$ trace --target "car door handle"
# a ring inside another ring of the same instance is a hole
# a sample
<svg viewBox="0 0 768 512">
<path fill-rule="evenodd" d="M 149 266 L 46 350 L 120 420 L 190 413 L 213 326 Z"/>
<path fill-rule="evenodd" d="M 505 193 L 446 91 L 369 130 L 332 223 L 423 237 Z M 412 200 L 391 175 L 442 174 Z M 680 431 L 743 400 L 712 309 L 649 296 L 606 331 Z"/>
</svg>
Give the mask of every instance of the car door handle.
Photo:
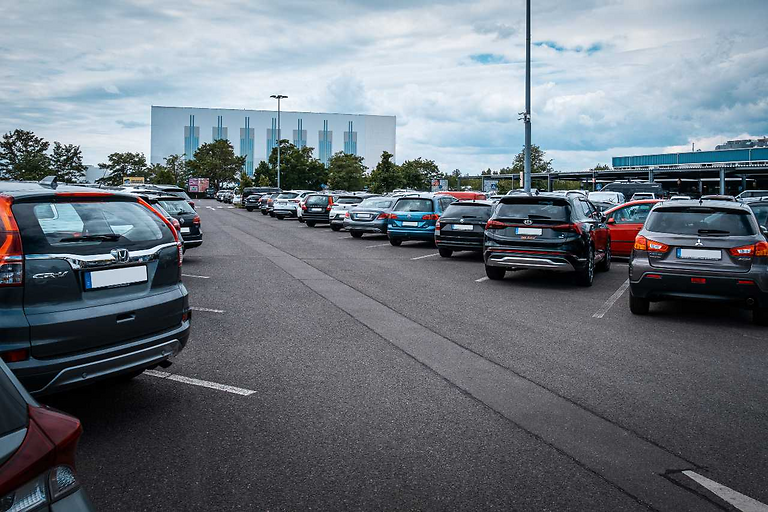
<svg viewBox="0 0 768 512">
<path fill-rule="evenodd" d="M 117 316 L 116 322 L 119 323 L 129 322 L 130 321 L 135 320 L 136 316 L 135 313 L 129 313 L 125 314 L 122 314 Z"/>
</svg>

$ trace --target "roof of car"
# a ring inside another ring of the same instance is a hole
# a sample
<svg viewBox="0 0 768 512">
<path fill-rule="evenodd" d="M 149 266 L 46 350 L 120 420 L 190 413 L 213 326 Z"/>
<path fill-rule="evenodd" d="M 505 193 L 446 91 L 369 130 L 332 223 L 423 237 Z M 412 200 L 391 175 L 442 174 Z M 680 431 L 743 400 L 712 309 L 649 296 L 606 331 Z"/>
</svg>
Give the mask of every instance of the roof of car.
<svg viewBox="0 0 768 512">
<path fill-rule="evenodd" d="M 616 205 L 603 213 L 607 214 L 612 213 L 612 212 L 625 207 L 644 204 L 656 204 L 664 201 L 660 199 L 641 199 L 627 202 L 619 205 Z M 675 201 L 675 204 L 683 203 L 682 199 L 681 201 Z"/>
<path fill-rule="evenodd" d="M 0 195 L 7 195 L 15 198 L 28 197 L 37 197 L 52 196 L 58 194 L 75 194 L 79 193 L 86 194 L 106 194 L 124 197 L 135 197 L 135 196 L 120 190 L 113 190 L 100 188 L 61 184 L 54 188 L 49 186 L 42 185 L 38 182 L 28 181 L 21 182 L 17 181 L 0 181 Z"/>
<path fill-rule="evenodd" d="M 725 209 L 744 210 L 749 208 L 747 204 L 737 201 L 713 199 L 693 199 L 691 200 L 676 200 L 672 202 L 668 201 L 662 201 L 658 208 L 674 207 L 672 208 L 689 207 L 710 206 Z"/>
<path fill-rule="evenodd" d="M 451 206 L 486 206 L 490 207 L 494 206 L 494 202 L 489 200 L 476 200 L 464 199 L 451 203 L 450 207 Z"/>
</svg>

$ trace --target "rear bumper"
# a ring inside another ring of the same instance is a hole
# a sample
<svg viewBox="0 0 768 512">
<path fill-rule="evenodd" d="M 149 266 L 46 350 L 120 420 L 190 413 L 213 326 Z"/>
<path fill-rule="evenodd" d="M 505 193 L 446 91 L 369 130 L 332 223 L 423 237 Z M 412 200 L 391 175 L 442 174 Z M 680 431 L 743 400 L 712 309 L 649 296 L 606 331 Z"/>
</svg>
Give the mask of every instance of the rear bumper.
<svg viewBox="0 0 768 512">
<path fill-rule="evenodd" d="M 344 226 L 344 223 L 345 217 L 343 216 L 339 217 L 335 217 L 330 220 L 330 224 L 332 225 L 339 226 Z"/>
<path fill-rule="evenodd" d="M 272 209 L 276 216 L 277 215 L 283 215 L 289 217 L 297 216 L 297 214 L 296 209 L 285 209 L 282 208 L 278 209 Z"/>
<path fill-rule="evenodd" d="M 25 361 L 8 365 L 18 378 L 33 395 L 49 394 L 92 383 L 109 377 L 155 367 L 160 363 L 177 356 L 186 345 L 190 335 L 191 313 L 190 318 L 173 329 L 158 334 L 105 348 L 66 356 L 42 359 L 31 358 Z"/>
<path fill-rule="evenodd" d="M 369 221 L 357 221 L 349 219 L 345 219 L 343 222 L 343 226 L 348 230 L 369 233 L 387 233 L 387 220 Z"/>
<path fill-rule="evenodd" d="M 442 248 L 460 251 L 463 250 L 478 251 L 482 251 L 484 246 L 483 243 L 483 238 L 478 238 L 477 240 L 467 239 L 461 239 L 453 237 L 446 238 L 436 235 L 435 238 L 435 242 L 438 248 Z"/>
<path fill-rule="evenodd" d="M 306 221 L 312 221 L 316 223 L 330 223 L 330 219 L 327 213 L 322 214 L 314 213 L 310 213 L 305 210 L 302 214 L 302 218 Z"/>
<path fill-rule="evenodd" d="M 493 249 L 485 249 L 484 256 L 485 265 L 492 267 L 496 267 L 508 269 L 535 269 L 568 272 L 582 269 L 586 266 L 587 260 L 578 258 L 572 254 L 562 253 L 556 253 L 536 254 L 532 252 L 493 251 Z"/>
<path fill-rule="evenodd" d="M 421 240 L 434 242 L 434 227 L 431 229 L 405 229 L 392 226 L 388 226 L 387 232 L 390 239 L 411 240 Z"/>
<path fill-rule="evenodd" d="M 183 246 L 186 248 L 190 248 L 199 247 L 203 242 L 203 237 L 202 232 L 196 235 L 192 235 L 188 234 L 186 236 L 182 234 L 183 242 Z"/>
<path fill-rule="evenodd" d="M 75 492 L 51 504 L 50 509 L 51 512 L 90 512 L 96 510 L 86 495 L 84 490 L 81 488 Z"/>
<path fill-rule="evenodd" d="M 759 283 L 761 276 L 748 273 L 724 276 L 698 273 L 692 274 L 661 272 L 653 269 L 642 273 L 638 280 L 630 280 L 630 289 L 634 296 L 654 301 L 671 300 L 690 300 L 734 303 L 743 307 L 768 307 L 768 289 Z M 703 283 L 692 283 L 692 278 L 702 278 L 707 281 Z"/>
</svg>

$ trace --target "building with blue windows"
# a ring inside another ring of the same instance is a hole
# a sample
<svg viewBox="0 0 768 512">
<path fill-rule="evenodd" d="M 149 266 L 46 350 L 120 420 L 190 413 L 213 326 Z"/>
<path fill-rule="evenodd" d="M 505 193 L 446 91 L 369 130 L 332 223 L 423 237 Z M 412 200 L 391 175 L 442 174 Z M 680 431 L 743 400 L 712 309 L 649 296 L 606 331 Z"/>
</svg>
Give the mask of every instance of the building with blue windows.
<svg viewBox="0 0 768 512">
<path fill-rule="evenodd" d="M 312 147 L 314 156 L 327 165 L 330 158 L 334 153 L 341 151 L 363 157 L 365 166 L 372 168 L 379 162 L 383 151 L 396 155 L 396 117 L 389 116 L 282 111 L 279 130 L 277 111 L 151 106 L 151 163 L 163 163 L 165 158 L 172 154 L 183 154 L 190 160 L 201 144 L 227 138 L 233 146 L 236 155 L 246 156 L 245 170 L 251 176 L 259 162 L 267 160 L 272 150 L 280 139 L 288 140 L 298 147 Z"/>
</svg>

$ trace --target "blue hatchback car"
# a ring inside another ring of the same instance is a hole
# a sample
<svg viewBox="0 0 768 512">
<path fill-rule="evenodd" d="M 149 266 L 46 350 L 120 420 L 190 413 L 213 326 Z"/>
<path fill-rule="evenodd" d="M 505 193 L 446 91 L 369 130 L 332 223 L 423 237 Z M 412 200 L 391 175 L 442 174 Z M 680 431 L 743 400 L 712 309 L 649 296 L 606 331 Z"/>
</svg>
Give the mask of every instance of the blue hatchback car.
<svg viewBox="0 0 768 512">
<path fill-rule="evenodd" d="M 388 220 L 387 233 L 391 245 L 398 246 L 405 240 L 429 241 L 434 243 L 435 225 L 441 214 L 453 202 L 457 200 L 453 197 L 444 195 L 420 194 L 421 195 L 406 196 L 398 199 L 389 216 Z"/>
</svg>

